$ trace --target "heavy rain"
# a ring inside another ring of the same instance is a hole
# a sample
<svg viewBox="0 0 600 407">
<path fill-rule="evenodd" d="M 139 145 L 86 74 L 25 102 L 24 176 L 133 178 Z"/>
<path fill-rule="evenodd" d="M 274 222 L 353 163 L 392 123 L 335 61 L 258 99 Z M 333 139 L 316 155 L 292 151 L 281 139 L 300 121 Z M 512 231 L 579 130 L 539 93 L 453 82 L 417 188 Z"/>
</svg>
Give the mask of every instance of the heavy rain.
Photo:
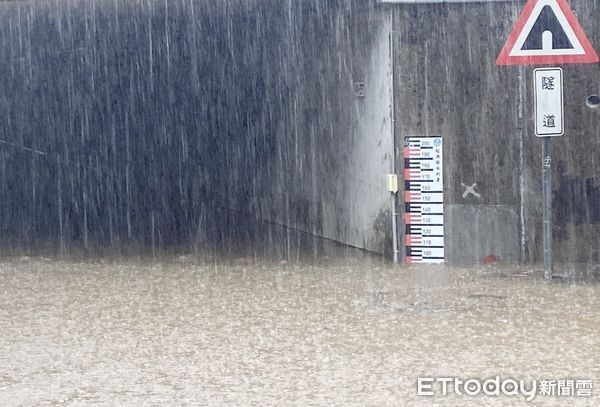
<svg viewBox="0 0 600 407">
<path fill-rule="evenodd" d="M 600 361 L 600 170 L 596 164 L 600 149 L 600 0 L 452 0 L 216 0 L 1 0 L 0 6 L 0 406 L 108 405 L 363 406 L 590 406 L 599 405 Z"/>
</svg>

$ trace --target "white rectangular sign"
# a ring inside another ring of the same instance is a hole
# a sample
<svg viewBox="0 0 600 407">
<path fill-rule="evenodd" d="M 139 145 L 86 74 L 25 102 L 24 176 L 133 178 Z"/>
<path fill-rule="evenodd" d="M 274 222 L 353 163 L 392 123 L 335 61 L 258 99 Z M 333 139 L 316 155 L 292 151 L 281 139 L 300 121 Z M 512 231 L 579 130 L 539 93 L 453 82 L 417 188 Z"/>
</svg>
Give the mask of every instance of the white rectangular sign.
<svg viewBox="0 0 600 407">
<path fill-rule="evenodd" d="M 561 68 L 539 68 L 534 70 L 535 98 L 535 132 L 538 137 L 563 136 L 564 132 L 564 111 L 563 88 L 563 72 Z"/>
<path fill-rule="evenodd" d="M 444 263 L 444 224 L 443 183 L 443 145 L 441 137 L 409 137 L 405 138 L 404 156 L 405 214 L 405 235 L 406 257 L 407 263 Z"/>
</svg>

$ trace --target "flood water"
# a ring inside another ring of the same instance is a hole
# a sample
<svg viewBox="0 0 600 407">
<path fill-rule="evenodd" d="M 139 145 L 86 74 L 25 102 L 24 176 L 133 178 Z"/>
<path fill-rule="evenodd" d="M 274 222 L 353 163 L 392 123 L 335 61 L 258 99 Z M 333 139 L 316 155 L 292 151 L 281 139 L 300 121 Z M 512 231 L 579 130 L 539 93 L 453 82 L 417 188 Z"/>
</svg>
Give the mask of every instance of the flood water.
<svg viewBox="0 0 600 407">
<path fill-rule="evenodd" d="M 600 286 L 593 284 L 549 283 L 540 279 L 538 270 L 496 266 L 473 268 L 430 267 L 410 268 L 394 267 L 369 258 L 329 259 L 315 264 L 297 264 L 239 259 L 225 263 L 198 264 L 184 257 L 160 262 L 77 263 L 34 258 L 17 258 L 0 263 L 0 405 L 5 406 L 96 405 L 375 406 L 437 405 L 442 406 L 527 405 L 523 396 L 485 397 L 447 396 L 417 397 L 416 384 L 418 376 L 476 378 L 499 377 L 521 379 L 590 379 L 600 384 L 600 357 L 598 341 L 600 326 Z M 599 396 L 587 397 L 536 397 L 532 405 L 599 405 Z"/>
</svg>

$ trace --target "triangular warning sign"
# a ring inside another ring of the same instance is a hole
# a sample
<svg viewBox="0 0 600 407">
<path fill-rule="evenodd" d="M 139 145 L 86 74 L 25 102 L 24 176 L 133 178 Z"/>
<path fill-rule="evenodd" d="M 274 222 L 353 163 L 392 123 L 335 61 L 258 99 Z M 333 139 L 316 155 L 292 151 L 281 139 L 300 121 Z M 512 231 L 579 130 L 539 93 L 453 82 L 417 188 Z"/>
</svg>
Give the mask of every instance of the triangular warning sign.
<svg viewBox="0 0 600 407">
<path fill-rule="evenodd" d="M 598 56 L 569 6 L 565 0 L 529 0 L 495 63 L 499 65 L 565 64 L 570 63 L 574 64 L 593 63 L 599 62 Z"/>
</svg>

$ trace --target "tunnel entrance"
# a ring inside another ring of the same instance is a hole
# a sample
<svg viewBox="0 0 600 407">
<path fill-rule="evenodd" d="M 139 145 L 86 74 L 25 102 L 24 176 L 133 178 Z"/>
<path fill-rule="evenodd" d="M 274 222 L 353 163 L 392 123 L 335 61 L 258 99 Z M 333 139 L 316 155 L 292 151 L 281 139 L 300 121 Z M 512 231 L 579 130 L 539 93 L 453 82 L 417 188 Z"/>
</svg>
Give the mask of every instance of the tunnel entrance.
<svg viewBox="0 0 600 407">
<path fill-rule="evenodd" d="M 68 253 L 184 253 L 195 252 L 258 253 L 274 251 L 282 259 L 316 252 L 331 242 L 382 254 L 388 245 L 389 225 L 383 230 L 378 219 L 389 206 L 381 174 L 385 174 L 390 147 L 387 114 L 388 95 L 375 92 L 386 80 L 387 26 L 358 24 L 374 5 L 361 2 L 317 2 L 237 1 L 209 4 L 201 0 L 181 2 L 99 2 L 60 0 L 53 2 L 24 1 L 0 3 L 0 51 L 6 56 L 0 62 L 3 78 L 0 95 L 0 190 L 4 204 L 0 210 L 0 240 L 6 251 Z M 358 80 L 364 83 L 363 96 L 357 99 L 352 84 Z M 387 16 L 378 10 L 374 17 L 386 22 Z"/>
</svg>

